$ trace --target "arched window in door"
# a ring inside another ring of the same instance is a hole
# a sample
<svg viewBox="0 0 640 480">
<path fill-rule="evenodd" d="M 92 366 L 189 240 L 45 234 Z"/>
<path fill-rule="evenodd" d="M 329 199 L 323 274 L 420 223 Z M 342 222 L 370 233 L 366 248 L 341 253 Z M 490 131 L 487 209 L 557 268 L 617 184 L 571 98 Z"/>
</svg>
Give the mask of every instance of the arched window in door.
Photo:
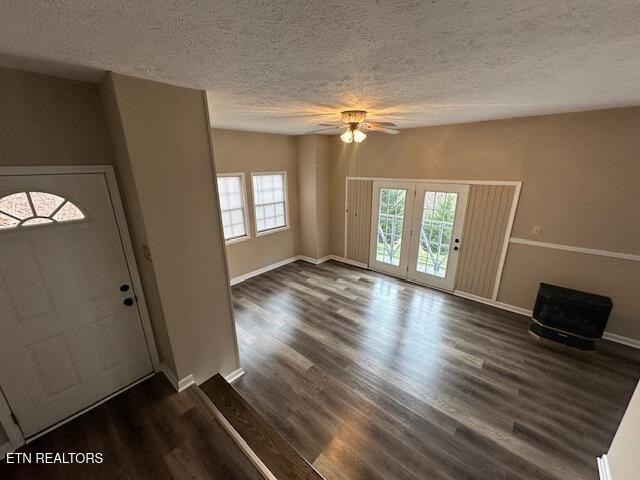
<svg viewBox="0 0 640 480">
<path fill-rule="evenodd" d="M 70 222 L 83 220 L 87 217 L 78 206 L 63 197 L 48 192 L 18 192 L 0 198 L 0 230 L 14 229 L 29 226 Z"/>
</svg>

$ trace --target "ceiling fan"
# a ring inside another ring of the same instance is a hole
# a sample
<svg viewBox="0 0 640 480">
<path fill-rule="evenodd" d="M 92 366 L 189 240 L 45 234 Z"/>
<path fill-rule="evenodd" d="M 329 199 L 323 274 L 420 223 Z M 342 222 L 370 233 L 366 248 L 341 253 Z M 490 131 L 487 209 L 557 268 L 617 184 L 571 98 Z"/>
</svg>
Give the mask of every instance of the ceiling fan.
<svg viewBox="0 0 640 480">
<path fill-rule="evenodd" d="M 344 133 L 339 136 L 344 143 L 353 143 L 351 142 L 361 143 L 367 137 L 366 133 L 371 131 L 392 134 L 398 134 L 398 130 L 390 127 L 396 127 L 396 125 L 390 122 L 374 122 L 366 121 L 367 112 L 363 110 L 349 110 L 341 112 L 341 122 L 323 123 L 318 125 L 324 127 L 330 127 L 308 132 L 309 134 L 345 129 Z"/>
</svg>

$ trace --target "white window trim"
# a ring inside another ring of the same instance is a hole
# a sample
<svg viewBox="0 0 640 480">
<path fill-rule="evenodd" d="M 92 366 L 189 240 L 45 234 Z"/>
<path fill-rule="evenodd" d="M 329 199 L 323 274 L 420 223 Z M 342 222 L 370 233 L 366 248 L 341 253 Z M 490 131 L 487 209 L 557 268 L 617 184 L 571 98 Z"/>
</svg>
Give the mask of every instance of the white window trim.
<svg viewBox="0 0 640 480">
<path fill-rule="evenodd" d="M 251 231 L 249 219 L 249 213 L 247 197 L 246 181 L 244 172 L 239 172 L 235 173 L 218 173 L 216 177 L 240 177 L 242 192 L 244 219 L 245 235 L 239 237 L 235 237 L 225 241 L 225 245 L 230 245 L 242 242 L 251 239 Z M 219 194 L 218 196 L 218 202 L 220 201 Z"/>
<path fill-rule="evenodd" d="M 251 172 L 250 176 L 251 178 L 253 213 L 255 219 L 255 212 L 256 206 L 253 185 L 253 176 L 278 175 L 283 175 L 284 196 L 285 224 L 284 226 L 259 232 L 257 230 L 257 219 L 255 222 L 255 227 L 256 237 L 282 232 L 290 229 L 289 210 L 288 185 L 287 171 L 263 171 L 259 172 Z"/>
<path fill-rule="evenodd" d="M 224 241 L 224 245 L 231 245 L 242 242 L 251 238 L 251 228 L 249 220 L 249 202 L 247 202 L 247 186 L 244 172 L 218 173 L 216 180 L 216 184 L 219 177 L 240 177 L 240 183 L 242 190 L 242 209 L 244 212 L 244 228 L 245 234 L 240 237 L 235 237 Z M 220 202 L 220 196 L 218 193 L 218 202 Z M 224 230 L 222 234 L 224 237 Z"/>
</svg>

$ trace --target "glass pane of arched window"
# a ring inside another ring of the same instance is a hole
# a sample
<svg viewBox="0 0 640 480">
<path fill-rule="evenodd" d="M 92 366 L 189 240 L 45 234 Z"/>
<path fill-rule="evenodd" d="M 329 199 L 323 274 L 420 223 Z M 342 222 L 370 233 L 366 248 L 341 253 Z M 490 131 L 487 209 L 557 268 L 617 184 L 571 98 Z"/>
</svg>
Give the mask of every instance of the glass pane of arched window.
<svg viewBox="0 0 640 480">
<path fill-rule="evenodd" d="M 20 222 L 16 219 L 7 215 L 0 213 L 0 229 L 14 228 L 18 226 Z"/>
<path fill-rule="evenodd" d="M 63 198 L 56 195 L 44 192 L 29 192 L 36 215 L 44 217 L 48 217 L 64 202 Z"/>
<path fill-rule="evenodd" d="M 84 216 L 80 209 L 70 202 L 66 202 L 58 211 L 53 217 L 53 219 L 59 222 L 62 222 L 75 220 L 79 220 L 84 218 Z"/>
<path fill-rule="evenodd" d="M 26 193 L 22 192 L 6 196 L 0 199 L 0 211 L 21 220 L 34 216 L 34 213 L 30 204 Z"/>
</svg>

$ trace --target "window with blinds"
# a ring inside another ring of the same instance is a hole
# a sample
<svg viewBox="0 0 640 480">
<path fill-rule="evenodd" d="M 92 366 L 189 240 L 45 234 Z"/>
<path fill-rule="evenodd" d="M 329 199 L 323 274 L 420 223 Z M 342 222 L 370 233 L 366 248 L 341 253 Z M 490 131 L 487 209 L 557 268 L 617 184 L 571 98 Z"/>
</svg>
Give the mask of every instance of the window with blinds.
<svg viewBox="0 0 640 480">
<path fill-rule="evenodd" d="M 229 243 L 243 239 L 249 238 L 247 219 L 244 179 L 244 174 L 224 174 L 217 177 L 219 198 L 224 232 L 225 241 Z"/>
<path fill-rule="evenodd" d="M 253 198 L 255 211 L 256 231 L 258 235 L 272 232 L 288 228 L 288 213 L 286 181 L 286 172 L 276 172 L 278 173 L 252 174 Z"/>
</svg>

